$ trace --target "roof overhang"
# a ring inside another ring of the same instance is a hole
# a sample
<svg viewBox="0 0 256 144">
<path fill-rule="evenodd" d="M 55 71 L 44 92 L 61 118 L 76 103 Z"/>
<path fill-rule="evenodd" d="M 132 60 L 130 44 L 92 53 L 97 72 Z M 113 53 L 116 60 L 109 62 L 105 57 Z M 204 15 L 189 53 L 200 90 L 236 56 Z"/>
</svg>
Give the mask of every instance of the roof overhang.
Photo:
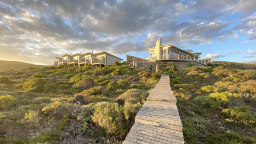
<svg viewBox="0 0 256 144">
<path fill-rule="evenodd" d="M 154 50 L 156 48 L 154 47 L 152 48 L 147 48 L 147 50 Z"/>
</svg>

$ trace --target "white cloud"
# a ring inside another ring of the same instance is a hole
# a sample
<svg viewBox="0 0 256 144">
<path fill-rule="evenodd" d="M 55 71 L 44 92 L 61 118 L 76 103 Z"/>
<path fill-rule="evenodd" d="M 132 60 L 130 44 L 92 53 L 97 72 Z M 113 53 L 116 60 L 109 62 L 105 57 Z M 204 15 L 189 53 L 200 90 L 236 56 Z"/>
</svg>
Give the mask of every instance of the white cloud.
<svg viewBox="0 0 256 144">
<path fill-rule="evenodd" d="M 256 54 L 256 52 L 254 52 L 250 49 L 248 49 L 247 52 L 249 55 L 253 55 Z"/>
<path fill-rule="evenodd" d="M 206 56 L 201 58 L 202 59 L 216 59 L 221 57 L 225 57 L 225 55 L 221 55 L 220 53 L 208 53 Z"/>
<path fill-rule="evenodd" d="M 240 52 L 237 51 L 233 51 L 235 52 L 229 52 L 226 54 L 238 54 Z"/>
</svg>

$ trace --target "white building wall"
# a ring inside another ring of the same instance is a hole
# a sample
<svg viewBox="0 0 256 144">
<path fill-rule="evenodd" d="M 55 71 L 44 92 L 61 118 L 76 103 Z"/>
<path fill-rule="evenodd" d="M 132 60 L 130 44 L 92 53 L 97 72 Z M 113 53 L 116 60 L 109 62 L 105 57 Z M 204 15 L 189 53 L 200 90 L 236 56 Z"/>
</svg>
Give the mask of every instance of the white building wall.
<svg viewBox="0 0 256 144">
<path fill-rule="evenodd" d="M 107 63 L 105 64 L 109 65 L 113 65 L 115 61 L 119 61 L 117 62 L 121 63 L 121 59 L 119 59 L 110 55 L 106 55 L 106 57 Z"/>
</svg>

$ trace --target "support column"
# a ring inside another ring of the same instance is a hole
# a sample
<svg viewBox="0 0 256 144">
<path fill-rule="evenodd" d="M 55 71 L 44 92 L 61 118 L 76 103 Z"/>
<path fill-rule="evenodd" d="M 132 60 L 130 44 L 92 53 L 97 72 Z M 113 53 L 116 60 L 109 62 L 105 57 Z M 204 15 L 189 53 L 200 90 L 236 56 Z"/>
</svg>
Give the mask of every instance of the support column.
<svg viewBox="0 0 256 144">
<path fill-rule="evenodd" d="M 85 67 L 86 65 L 86 61 L 87 61 L 86 57 L 84 57 L 85 61 Z"/>
<path fill-rule="evenodd" d="M 178 53 L 178 59 L 180 59 L 180 53 Z"/>
<path fill-rule="evenodd" d="M 105 53 L 105 65 L 106 67 L 106 62 L 107 56 L 106 58 L 107 55 Z M 127 63 L 126 62 L 126 64 L 127 64 Z"/>
<path fill-rule="evenodd" d="M 186 59 L 188 60 L 189 57 L 187 53 Z"/>
<path fill-rule="evenodd" d="M 80 67 L 80 56 L 78 56 L 78 67 Z"/>
<path fill-rule="evenodd" d="M 169 48 L 167 48 L 167 60 L 169 60 Z"/>
<path fill-rule="evenodd" d="M 195 56 L 194 54 L 194 61 L 196 61 Z"/>
</svg>

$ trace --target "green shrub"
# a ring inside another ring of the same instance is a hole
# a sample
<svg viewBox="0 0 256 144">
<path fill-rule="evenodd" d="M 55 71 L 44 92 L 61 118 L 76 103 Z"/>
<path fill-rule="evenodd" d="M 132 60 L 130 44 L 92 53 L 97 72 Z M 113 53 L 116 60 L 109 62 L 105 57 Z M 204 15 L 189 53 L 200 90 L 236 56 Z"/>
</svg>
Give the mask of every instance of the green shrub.
<svg viewBox="0 0 256 144">
<path fill-rule="evenodd" d="M 98 95 L 102 94 L 102 92 L 101 88 L 95 87 L 90 89 L 89 88 L 88 93 L 91 95 Z"/>
<path fill-rule="evenodd" d="M 242 135 L 235 133 L 226 133 L 222 134 L 214 135 L 210 137 L 207 139 L 206 139 L 205 143 L 208 144 L 251 144 L 256 143 L 256 140 L 253 138 L 252 138 Z"/>
<path fill-rule="evenodd" d="M 108 134 L 111 134 L 116 135 L 121 137 L 125 135 L 126 129 L 128 125 L 128 121 L 129 117 L 127 114 L 127 110 L 124 108 L 117 105 L 119 104 L 115 103 L 103 102 L 99 102 L 94 106 L 95 110 L 92 117 L 92 121 L 97 125 L 105 129 Z"/>
<path fill-rule="evenodd" d="M 16 101 L 16 97 L 15 99 L 12 95 L 4 95 L 0 96 L 0 106 L 1 110 L 4 110 L 12 108 L 14 106 L 15 106 Z"/>
<path fill-rule="evenodd" d="M 250 107 L 248 106 L 241 106 L 239 107 L 235 106 L 235 107 L 224 109 L 222 110 L 222 114 L 228 117 L 227 121 L 231 121 L 232 123 L 232 121 L 240 123 L 249 124 L 247 125 L 255 124 L 256 122 L 256 115 L 252 112 Z"/>
<path fill-rule="evenodd" d="M 22 89 L 27 91 L 34 92 L 42 92 L 44 91 L 44 87 L 46 84 L 50 84 L 45 80 L 40 78 L 34 78 L 36 79 L 31 79 L 31 80 L 22 84 Z"/>
<path fill-rule="evenodd" d="M 101 86 L 107 85 L 110 81 L 106 78 L 104 77 L 100 77 L 94 81 L 96 82 L 96 83 Z"/>
<path fill-rule="evenodd" d="M 61 118 L 68 112 L 68 109 L 70 105 L 69 103 L 64 103 L 56 101 L 54 102 L 53 102 L 47 106 L 45 106 L 42 110 L 43 113 L 47 115 L 51 115 L 56 117 Z"/>
<path fill-rule="evenodd" d="M 121 79 L 118 81 L 117 82 L 117 87 L 121 89 L 125 89 L 130 86 L 131 82 Z"/>
<path fill-rule="evenodd" d="M 149 71 L 141 71 L 143 72 L 139 72 L 139 74 L 141 77 L 150 78 L 151 76 L 151 72 Z"/>
<path fill-rule="evenodd" d="M 0 83 L 3 84 L 7 84 L 11 82 L 9 78 L 9 77 L 4 76 L 0 76 Z"/>
<path fill-rule="evenodd" d="M 47 76 L 43 73 L 41 72 L 37 72 L 35 73 L 30 77 L 35 78 L 43 78 Z"/>
<path fill-rule="evenodd" d="M 181 79 L 179 77 L 175 77 L 170 79 L 171 84 L 177 84 L 181 83 Z"/>
<path fill-rule="evenodd" d="M 81 88 L 88 89 L 95 86 L 96 84 L 94 81 L 94 79 L 85 77 L 79 81 L 76 85 L 77 87 Z"/>
<path fill-rule="evenodd" d="M 65 78 L 69 79 L 75 75 L 73 74 L 66 74 Z"/>
<path fill-rule="evenodd" d="M 107 84 L 107 90 L 109 91 L 113 91 L 119 88 L 116 86 L 118 85 L 116 81 L 111 81 L 111 82 Z"/>
<path fill-rule="evenodd" d="M 112 72 L 111 73 L 112 76 L 120 75 L 125 73 L 121 68 L 117 68 Z"/>
<path fill-rule="evenodd" d="M 237 95 L 236 94 L 232 94 L 227 92 L 218 93 L 219 92 L 215 93 L 212 93 L 208 96 L 197 96 L 199 97 L 195 98 L 195 102 L 201 106 L 207 106 L 214 109 L 221 108 L 223 106 L 224 106 L 230 102 L 230 98 L 233 97 L 237 97 Z"/>
<path fill-rule="evenodd" d="M 53 93 L 57 91 L 57 88 L 55 84 L 49 83 L 47 84 L 45 84 L 44 87 L 44 92 L 53 92 Z"/>
<path fill-rule="evenodd" d="M 89 105 L 85 105 L 85 108 L 82 113 L 79 114 L 77 119 L 81 122 L 81 128 L 82 132 L 83 132 L 91 136 L 96 137 L 102 137 L 105 133 L 105 132 L 104 128 L 100 128 L 96 127 L 92 119 L 93 114 L 94 110 L 94 105 L 90 104 Z"/>
<path fill-rule="evenodd" d="M 213 68 L 202 68 L 200 69 L 204 72 L 213 72 Z"/>
<path fill-rule="evenodd" d="M 146 100 L 146 99 L 148 95 L 149 94 L 141 90 L 137 89 L 131 89 L 127 91 L 120 95 L 116 100 L 117 103 L 121 105 L 124 105 L 125 101 L 128 101 L 134 103 L 141 102 L 142 100 Z"/>
<path fill-rule="evenodd" d="M 97 97 L 95 96 L 90 98 L 90 102 L 95 103 L 106 101 L 107 102 L 113 102 L 113 100 L 107 97 L 105 97 L 97 96 Z"/>
<path fill-rule="evenodd" d="M 191 143 L 198 143 L 198 141 L 197 137 L 199 134 L 195 127 L 195 124 L 193 122 L 189 121 L 182 121 L 183 129 L 183 134 L 186 142 Z"/>
<path fill-rule="evenodd" d="M 151 77 L 153 78 L 160 79 L 161 75 L 160 73 L 156 72 L 152 72 Z"/>
</svg>

